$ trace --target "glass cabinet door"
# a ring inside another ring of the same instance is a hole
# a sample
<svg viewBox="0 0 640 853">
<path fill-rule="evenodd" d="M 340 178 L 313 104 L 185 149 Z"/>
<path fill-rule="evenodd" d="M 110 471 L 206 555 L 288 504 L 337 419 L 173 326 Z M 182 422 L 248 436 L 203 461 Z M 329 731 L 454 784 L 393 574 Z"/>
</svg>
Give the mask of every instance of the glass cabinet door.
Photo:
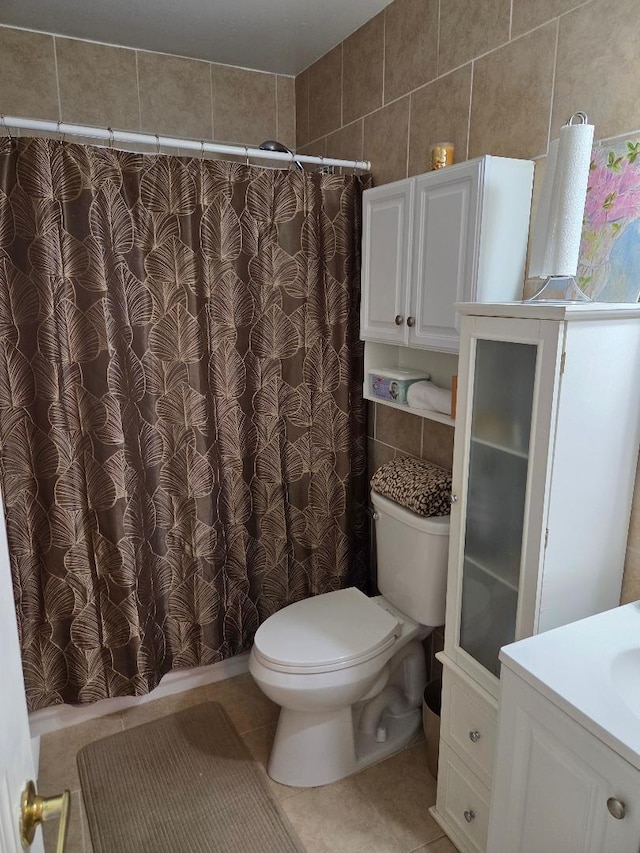
<svg viewBox="0 0 640 853">
<path fill-rule="evenodd" d="M 529 447 L 537 352 L 537 345 L 496 340 L 481 339 L 476 342 L 467 500 L 466 508 L 460 631 L 459 646 L 494 675 L 499 676 L 498 654 L 501 647 L 515 640 L 516 618 L 522 549 L 525 500 L 528 473 Z"/>
</svg>

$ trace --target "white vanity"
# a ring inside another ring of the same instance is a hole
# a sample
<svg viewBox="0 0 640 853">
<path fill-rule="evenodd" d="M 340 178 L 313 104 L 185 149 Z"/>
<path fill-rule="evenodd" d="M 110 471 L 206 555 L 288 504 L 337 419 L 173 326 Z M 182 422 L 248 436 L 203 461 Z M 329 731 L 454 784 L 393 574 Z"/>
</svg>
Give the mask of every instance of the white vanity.
<svg viewBox="0 0 640 853">
<path fill-rule="evenodd" d="M 640 849 L 640 602 L 635 602 L 504 647 L 500 655 L 502 666 L 500 706 L 487 853 L 637 853 Z"/>
</svg>

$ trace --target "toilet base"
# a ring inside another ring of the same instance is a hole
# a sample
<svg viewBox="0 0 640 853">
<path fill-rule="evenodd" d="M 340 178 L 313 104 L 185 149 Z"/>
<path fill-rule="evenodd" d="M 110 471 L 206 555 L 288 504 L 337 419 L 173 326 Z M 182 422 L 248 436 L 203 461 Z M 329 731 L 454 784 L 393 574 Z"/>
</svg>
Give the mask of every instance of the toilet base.
<svg viewBox="0 0 640 853">
<path fill-rule="evenodd" d="M 356 755 L 352 711 L 351 706 L 337 710 L 325 712 L 302 712 L 281 708 L 274 742 L 268 766 L 268 775 L 275 781 L 292 787 L 313 787 L 328 784 L 351 774 L 356 770 Z"/>
<path fill-rule="evenodd" d="M 281 709 L 275 738 L 268 766 L 268 774 L 275 782 L 294 787 L 315 787 L 325 785 L 346 777 L 397 752 L 407 745 L 422 727 L 421 708 L 413 709 L 400 716 L 384 714 L 380 722 L 386 731 L 386 741 L 377 743 L 375 733 L 354 731 L 353 711 L 350 706 L 334 712 L 308 713 Z"/>
</svg>

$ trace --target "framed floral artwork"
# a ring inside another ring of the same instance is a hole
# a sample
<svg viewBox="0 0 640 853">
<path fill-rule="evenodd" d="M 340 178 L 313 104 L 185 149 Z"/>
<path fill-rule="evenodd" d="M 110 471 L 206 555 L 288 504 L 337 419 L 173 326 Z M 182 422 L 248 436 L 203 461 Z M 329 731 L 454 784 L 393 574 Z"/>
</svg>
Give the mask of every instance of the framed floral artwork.
<svg viewBox="0 0 640 853">
<path fill-rule="evenodd" d="M 593 301 L 608 302 L 635 302 L 640 300 L 640 141 L 625 140 L 593 149 L 586 200 L 577 278 L 580 287 Z"/>
</svg>

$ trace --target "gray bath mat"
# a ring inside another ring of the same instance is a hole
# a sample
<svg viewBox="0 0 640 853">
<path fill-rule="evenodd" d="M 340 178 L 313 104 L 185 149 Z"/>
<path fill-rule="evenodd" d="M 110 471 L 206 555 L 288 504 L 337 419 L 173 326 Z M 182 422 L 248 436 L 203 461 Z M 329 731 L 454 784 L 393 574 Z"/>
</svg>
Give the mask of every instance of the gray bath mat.
<svg viewBox="0 0 640 853">
<path fill-rule="evenodd" d="M 79 751 L 77 761 L 94 853 L 273 853 L 302 853 L 303 848 L 270 792 L 267 783 L 224 710 L 218 703 L 208 702 L 91 743 Z"/>
</svg>

